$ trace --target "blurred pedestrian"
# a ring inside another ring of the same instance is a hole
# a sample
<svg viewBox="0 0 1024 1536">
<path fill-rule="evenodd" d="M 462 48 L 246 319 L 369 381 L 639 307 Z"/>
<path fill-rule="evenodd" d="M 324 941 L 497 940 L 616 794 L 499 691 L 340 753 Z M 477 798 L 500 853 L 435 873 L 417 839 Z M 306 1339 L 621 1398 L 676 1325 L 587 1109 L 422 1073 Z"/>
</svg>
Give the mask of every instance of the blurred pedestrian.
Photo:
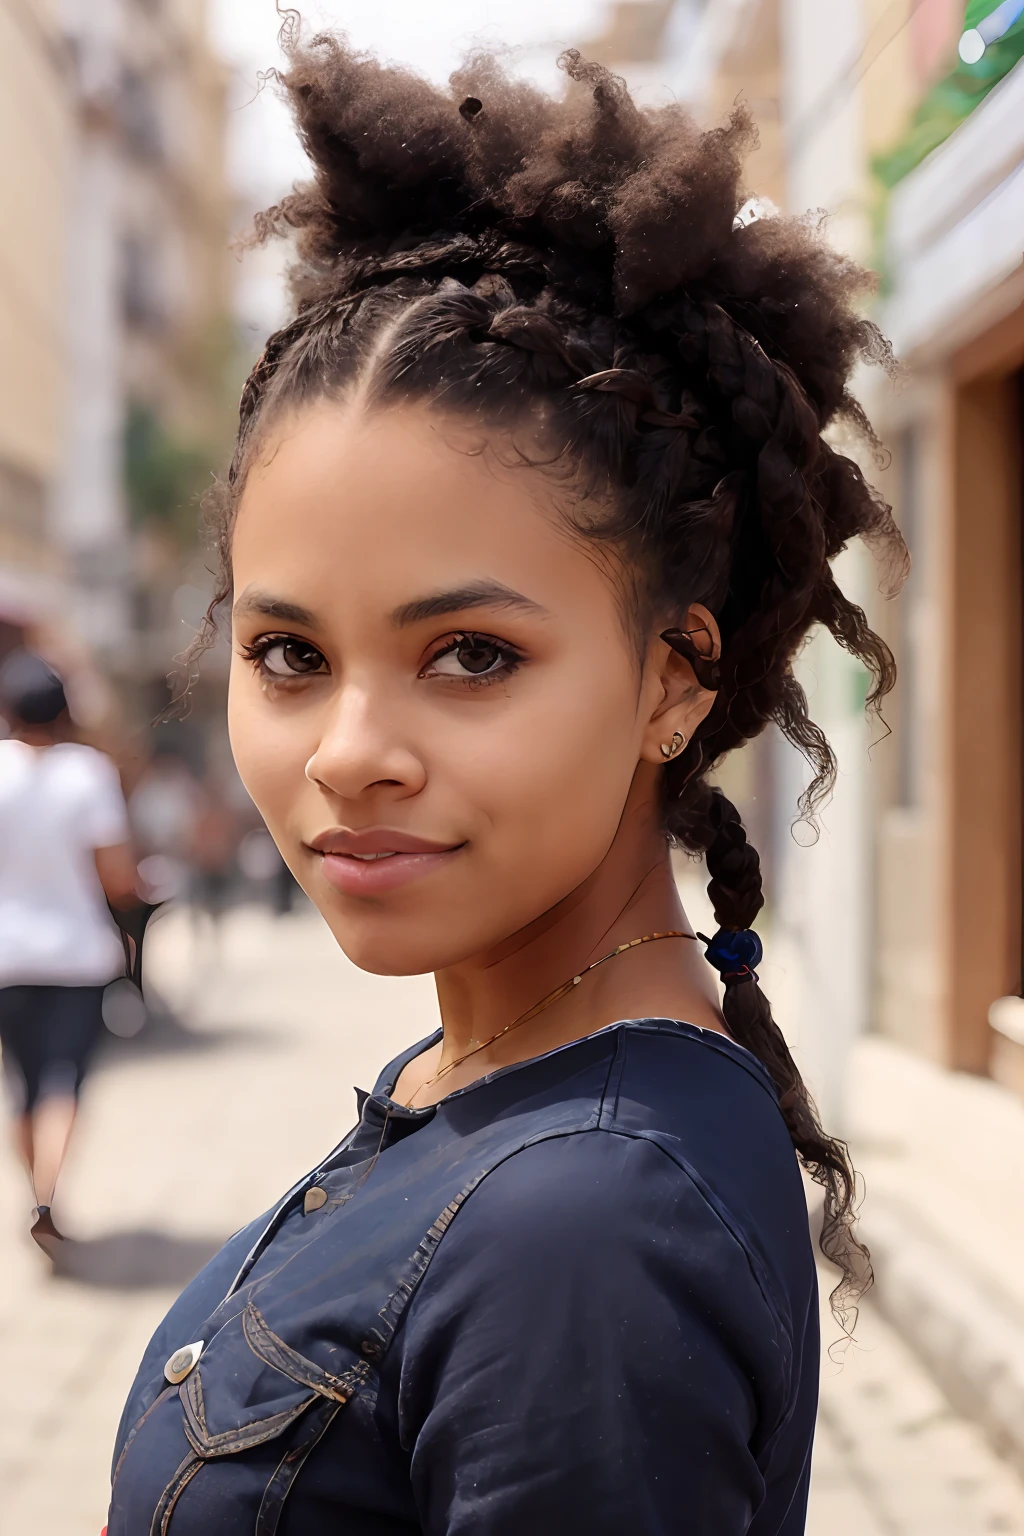
<svg viewBox="0 0 1024 1536">
<path fill-rule="evenodd" d="M 63 683 L 44 660 L 21 649 L 10 654 L 0 668 L 0 708 L 11 735 L 0 743 L 0 1031 L 4 1076 L 14 1112 L 16 1146 L 33 1186 L 36 1210 L 32 1234 L 43 1248 L 60 1237 L 49 1210 L 75 1119 L 80 1088 L 102 1028 L 103 987 L 124 970 L 124 950 L 107 904 L 126 908 L 134 903 L 136 874 L 129 843 L 126 809 L 116 768 L 106 755 L 75 740 Z"/>
<path fill-rule="evenodd" d="M 227 795 L 213 776 L 208 776 L 199 788 L 189 838 L 192 910 L 197 950 L 204 930 L 210 941 L 211 958 L 216 958 L 219 950 L 221 920 L 230 900 L 238 867 L 237 858 L 240 836 L 238 817 Z"/>
<path fill-rule="evenodd" d="M 203 793 L 198 780 L 182 757 L 172 749 L 162 746 L 157 749 L 132 791 L 128 803 L 130 825 L 140 856 L 140 871 L 149 887 L 162 900 L 185 896 L 189 886 L 195 845 L 195 827 L 203 806 Z"/>
</svg>

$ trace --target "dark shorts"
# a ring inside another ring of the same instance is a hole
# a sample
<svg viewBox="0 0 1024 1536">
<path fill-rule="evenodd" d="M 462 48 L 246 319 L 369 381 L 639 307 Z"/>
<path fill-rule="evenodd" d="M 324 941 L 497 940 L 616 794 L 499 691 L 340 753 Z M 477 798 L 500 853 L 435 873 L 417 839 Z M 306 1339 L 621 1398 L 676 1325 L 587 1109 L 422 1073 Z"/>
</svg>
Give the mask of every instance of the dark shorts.
<svg viewBox="0 0 1024 1536">
<path fill-rule="evenodd" d="M 103 1028 L 102 1009 L 103 987 L 23 985 L 0 988 L 0 1042 L 2 1046 L 4 1079 L 16 1113 L 30 1113 L 41 1099 L 54 1096 L 77 1096 L 91 1056 Z"/>
</svg>

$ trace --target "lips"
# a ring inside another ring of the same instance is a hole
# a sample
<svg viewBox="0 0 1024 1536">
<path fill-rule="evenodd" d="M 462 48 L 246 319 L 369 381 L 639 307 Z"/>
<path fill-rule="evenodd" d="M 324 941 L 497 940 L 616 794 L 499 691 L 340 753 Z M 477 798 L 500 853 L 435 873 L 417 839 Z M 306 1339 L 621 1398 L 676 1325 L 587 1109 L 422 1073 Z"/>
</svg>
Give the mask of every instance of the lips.
<svg viewBox="0 0 1024 1536">
<path fill-rule="evenodd" d="M 383 828 L 372 828 L 363 830 L 334 829 L 318 835 L 308 844 L 315 852 L 361 857 L 401 854 L 424 854 L 448 852 L 456 845 L 421 838 L 395 829 Z"/>
<path fill-rule="evenodd" d="M 445 844 L 389 828 L 372 828 L 360 831 L 336 829 L 320 834 L 308 844 L 312 851 L 321 855 L 321 871 L 325 880 L 337 890 L 349 895 L 377 895 L 385 893 L 442 868 L 462 851 L 464 844 Z"/>
</svg>

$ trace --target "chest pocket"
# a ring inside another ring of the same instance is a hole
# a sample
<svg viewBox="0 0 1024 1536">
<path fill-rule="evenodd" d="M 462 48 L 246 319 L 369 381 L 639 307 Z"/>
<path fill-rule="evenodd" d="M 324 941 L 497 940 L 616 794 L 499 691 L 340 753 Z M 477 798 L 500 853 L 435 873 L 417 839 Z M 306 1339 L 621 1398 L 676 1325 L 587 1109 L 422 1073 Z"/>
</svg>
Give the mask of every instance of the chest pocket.
<svg viewBox="0 0 1024 1536">
<path fill-rule="evenodd" d="M 491 1149 L 417 1242 L 420 1202 L 404 1194 L 405 1225 L 395 1217 L 393 1192 L 382 1221 L 379 1208 L 369 1204 L 362 1227 L 326 1228 L 319 1268 L 306 1267 L 302 1286 L 303 1312 L 297 1316 L 295 1296 L 281 1296 L 275 1273 L 256 1283 L 242 1307 L 240 1292 L 232 1291 L 210 1321 L 214 1330 L 202 1358 L 177 1389 L 184 1417 L 166 1467 L 180 1450 L 182 1428 L 188 1449 L 159 1496 L 148 1536 L 167 1536 L 181 1495 L 206 1464 L 246 1452 L 244 1477 L 233 1482 L 228 1507 L 216 1508 L 216 1491 L 196 1503 L 198 1524 L 183 1526 L 181 1536 L 217 1529 L 275 1536 L 286 1497 L 308 1456 L 345 1404 L 357 1395 L 375 1398 L 378 1372 L 406 1308 L 446 1231 L 467 1197 L 498 1160 Z M 344 1328 L 340 1329 L 338 1296 L 346 1293 L 336 1251 L 343 1237 L 348 1254 L 374 1254 L 372 1285 L 346 1296 Z M 279 1308 L 289 1332 L 321 1355 L 321 1361 L 310 1359 L 272 1329 L 254 1298 L 258 1293 L 275 1319 Z M 285 1436 L 284 1450 L 274 1465 L 272 1443 Z M 122 1462 L 143 1424 L 140 1420 L 128 1437 Z M 431 1166 L 418 1163 L 419 1177 L 430 1183 Z M 382 1276 L 389 1281 L 382 1306 L 378 1287 Z M 111 1531 L 126 1536 L 126 1530 L 111 1523 Z M 168 1475 L 162 1467 L 156 1486 Z M 168 1399 L 164 1392 L 152 1408 Z"/>
<path fill-rule="evenodd" d="M 255 1524 L 255 1536 L 274 1536 L 288 1492 L 303 1463 L 341 1409 L 358 1392 L 373 1389 L 374 1371 L 368 1360 L 355 1359 L 332 1372 L 298 1352 L 272 1330 L 252 1300 L 212 1340 L 209 1350 L 178 1388 L 189 1450 L 164 1490 L 153 1515 L 149 1536 L 167 1536 L 172 1516 L 182 1492 L 207 1462 L 269 1445 L 296 1426 L 262 1493 Z M 262 1482 L 266 1466 L 256 1474 Z"/>
</svg>

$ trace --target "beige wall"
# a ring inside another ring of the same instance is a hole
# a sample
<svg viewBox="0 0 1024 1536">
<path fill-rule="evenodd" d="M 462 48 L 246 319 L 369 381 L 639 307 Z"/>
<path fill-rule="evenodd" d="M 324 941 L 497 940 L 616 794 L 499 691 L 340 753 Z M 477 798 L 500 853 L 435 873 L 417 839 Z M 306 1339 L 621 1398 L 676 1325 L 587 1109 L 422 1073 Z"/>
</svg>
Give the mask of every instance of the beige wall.
<svg viewBox="0 0 1024 1536">
<path fill-rule="evenodd" d="M 207 0 L 168 0 L 155 17 L 138 21 L 132 41 L 135 53 L 159 84 L 164 145 L 162 154 L 152 162 L 130 160 L 124 169 L 140 228 L 156 240 L 159 250 L 166 321 L 162 327 L 129 326 L 125 338 L 125 384 L 129 394 L 150 404 L 170 427 L 187 437 L 204 438 L 217 429 L 210 416 L 223 407 L 216 393 L 217 349 L 222 348 L 230 301 L 229 285 L 232 262 L 228 249 L 231 208 L 225 166 L 226 70 L 210 49 Z"/>
<path fill-rule="evenodd" d="M 65 234 L 63 217 L 65 166 L 72 123 L 64 65 L 45 0 L 0 0 L 0 209 L 0 360 L 0 461 L 35 479 L 48 481 L 56 469 L 63 421 Z"/>
<path fill-rule="evenodd" d="M 897 391 L 877 379 L 869 409 L 891 455 L 889 468 L 874 477 L 911 546 L 912 569 L 906 586 L 896 602 L 874 600 L 870 617 L 893 648 L 899 670 L 895 692 L 885 703 L 884 716 L 893 733 L 880 741 L 871 756 L 875 860 L 873 906 L 875 976 L 872 1015 L 875 1028 L 935 1061 L 948 1057 L 947 1023 L 951 1010 L 950 942 L 951 861 L 948 839 L 952 736 L 950 731 L 948 683 L 955 640 L 950 622 L 950 553 L 955 514 L 954 473 L 955 393 L 946 376 L 908 374 Z"/>
<path fill-rule="evenodd" d="M 748 186 L 780 207 L 785 205 L 785 147 L 782 140 L 779 23 L 779 0 L 759 0 L 723 55 L 709 94 L 706 115 L 709 122 L 717 122 L 727 117 L 735 102 L 740 99 L 751 109 L 758 131 L 758 145 L 747 161 L 745 178 Z"/>
</svg>

